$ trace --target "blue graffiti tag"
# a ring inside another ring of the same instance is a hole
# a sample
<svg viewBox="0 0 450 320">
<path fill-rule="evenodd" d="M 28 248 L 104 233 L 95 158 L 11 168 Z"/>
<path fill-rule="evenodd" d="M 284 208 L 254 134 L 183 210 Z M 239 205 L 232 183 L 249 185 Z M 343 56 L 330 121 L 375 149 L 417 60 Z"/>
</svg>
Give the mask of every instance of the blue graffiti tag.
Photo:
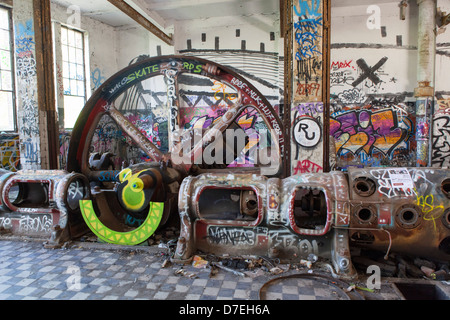
<svg viewBox="0 0 450 320">
<path fill-rule="evenodd" d="M 297 16 L 301 16 L 309 14 L 309 16 L 316 17 L 318 17 L 322 15 L 319 11 L 321 2 L 319 1 L 321 0 L 311 0 L 311 6 L 308 5 L 308 1 L 305 1 L 299 0 L 299 5 L 300 11 L 298 11 L 297 6 L 294 5 L 294 11 Z"/>
<path fill-rule="evenodd" d="M 105 79 L 106 78 L 102 76 L 100 69 L 96 68 L 92 73 L 91 76 L 94 86 L 95 91 L 97 89 L 104 83 Z"/>
<path fill-rule="evenodd" d="M 35 44 L 34 40 L 34 36 L 33 21 L 29 20 L 24 24 L 20 23 L 16 24 L 15 39 L 16 48 L 16 52 L 19 56 L 22 54 L 31 52 Z"/>
<path fill-rule="evenodd" d="M 308 59 L 316 55 L 316 54 L 320 55 L 322 54 L 318 49 L 316 44 L 318 39 L 322 38 L 318 31 L 318 27 L 322 27 L 322 18 L 313 18 L 309 19 L 307 18 L 305 19 L 299 19 L 299 21 L 294 24 L 295 30 L 295 38 L 299 46 L 299 50 L 296 54 L 296 59 L 301 61 L 302 60 Z"/>
</svg>

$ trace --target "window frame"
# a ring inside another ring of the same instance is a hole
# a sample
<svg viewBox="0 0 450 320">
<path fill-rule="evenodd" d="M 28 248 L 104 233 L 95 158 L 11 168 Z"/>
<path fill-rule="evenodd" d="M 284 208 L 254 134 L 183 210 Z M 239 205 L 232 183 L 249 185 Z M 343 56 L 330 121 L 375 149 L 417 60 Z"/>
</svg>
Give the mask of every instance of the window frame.
<svg viewBox="0 0 450 320">
<path fill-rule="evenodd" d="M 18 133 L 17 110 L 17 105 L 16 96 L 17 98 L 16 89 L 17 89 L 16 84 L 16 74 L 15 57 L 16 59 L 15 50 L 15 45 L 14 28 L 13 19 L 12 8 L 5 6 L 0 4 L 0 10 L 3 10 L 7 12 L 8 16 L 9 34 L 9 42 L 10 46 L 9 50 L 10 56 L 11 70 L 9 71 L 11 74 L 11 90 L 4 90 L 2 87 L 0 90 L 2 92 L 6 92 L 11 93 L 11 99 L 12 103 L 10 107 L 12 108 L 13 126 L 13 130 L 7 130 L 0 127 L 0 133 Z"/>
<path fill-rule="evenodd" d="M 64 24 L 60 24 L 60 34 L 61 42 L 60 46 L 61 54 L 61 80 L 63 85 L 63 89 L 62 96 L 64 108 L 64 115 L 66 111 L 65 97 L 76 97 L 83 98 L 84 102 L 83 106 L 87 101 L 90 95 L 90 92 L 88 88 L 89 80 L 88 65 L 89 65 L 87 49 L 87 43 L 88 35 L 86 31 Z M 76 62 L 77 58 L 75 55 L 75 65 L 82 67 L 83 76 L 83 80 L 75 79 L 70 79 L 70 66 L 68 71 L 69 73 L 69 78 L 65 77 L 65 67 L 66 63 L 70 65 L 72 62 L 70 58 L 69 48 L 74 48 L 76 51 L 81 49 L 82 55 L 82 64 Z M 62 36 L 64 30 L 70 31 L 81 34 L 81 41 L 82 47 L 80 48 L 68 45 L 69 43 L 64 44 L 62 40 L 63 36 Z M 65 80 L 69 81 L 74 80 L 77 82 L 83 82 L 82 89 L 83 87 L 84 95 L 75 95 L 66 92 Z M 74 129 L 68 126 L 63 120 L 63 129 L 66 131 L 70 131 Z M 64 56 L 63 52 L 66 48 L 69 61 L 64 60 Z"/>
</svg>

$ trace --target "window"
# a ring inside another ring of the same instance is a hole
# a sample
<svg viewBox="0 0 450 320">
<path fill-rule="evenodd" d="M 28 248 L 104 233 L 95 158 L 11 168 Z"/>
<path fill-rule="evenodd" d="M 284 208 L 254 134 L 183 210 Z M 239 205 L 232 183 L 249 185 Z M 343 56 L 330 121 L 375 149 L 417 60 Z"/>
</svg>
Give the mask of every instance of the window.
<svg viewBox="0 0 450 320">
<path fill-rule="evenodd" d="M 67 129 L 73 129 L 74 126 L 80 112 L 85 105 L 86 97 L 86 84 L 85 69 L 84 46 L 84 35 L 82 32 L 65 27 L 61 27 L 62 58 L 63 62 L 63 75 L 64 97 L 64 127 Z"/>
<path fill-rule="evenodd" d="M 0 7 L 0 104 L 1 108 L 0 127 L 0 131 L 16 131 L 15 114 L 14 84 L 13 75 L 12 50 L 11 38 L 12 39 L 11 31 L 12 31 L 11 25 L 10 10 Z"/>
</svg>

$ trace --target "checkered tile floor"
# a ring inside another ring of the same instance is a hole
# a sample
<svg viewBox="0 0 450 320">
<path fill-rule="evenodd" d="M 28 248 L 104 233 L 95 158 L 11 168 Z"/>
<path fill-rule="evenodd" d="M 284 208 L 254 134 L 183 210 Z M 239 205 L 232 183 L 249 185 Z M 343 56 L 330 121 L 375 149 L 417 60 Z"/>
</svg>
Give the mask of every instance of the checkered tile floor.
<svg viewBox="0 0 450 320">
<path fill-rule="evenodd" d="M 240 276 L 219 268 L 216 274 L 211 275 L 211 268 L 197 269 L 190 265 L 186 266 L 170 265 L 162 269 L 162 264 L 166 257 L 154 247 L 142 247 L 142 249 L 123 249 L 123 247 L 109 247 L 99 244 L 93 247 L 78 243 L 67 249 L 44 249 L 42 242 L 0 239 L 0 300 L 183 300 L 258 300 L 261 287 L 268 281 L 278 277 L 267 274 L 254 278 Z M 325 285 L 318 285 L 304 279 L 290 279 L 267 287 L 265 298 L 269 300 L 339 300 L 340 298 L 336 292 Z M 399 299 L 389 291 L 385 296 L 379 295 L 374 299 Z"/>
</svg>

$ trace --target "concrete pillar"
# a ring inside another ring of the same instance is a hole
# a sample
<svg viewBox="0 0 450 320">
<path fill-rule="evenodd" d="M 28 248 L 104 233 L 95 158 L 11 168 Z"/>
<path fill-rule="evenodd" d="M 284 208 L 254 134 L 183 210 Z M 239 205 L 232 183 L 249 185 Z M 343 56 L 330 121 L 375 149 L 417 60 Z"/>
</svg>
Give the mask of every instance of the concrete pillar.
<svg viewBox="0 0 450 320">
<path fill-rule="evenodd" d="M 290 156 L 291 160 L 291 174 L 296 175 L 306 173 L 314 173 L 326 171 L 327 167 L 329 147 L 329 141 L 327 128 L 329 96 L 329 1 L 309 0 L 294 0 L 292 4 L 292 23 L 293 53 L 292 80 L 293 84 L 292 91 L 292 103 L 290 116 L 291 144 Z"/>
<path fill-rule="evenodd" d="M 33 14 L 33 2 L 30 0 L 15 0 L 13 8 L 14 33 L 16 70 L 17 110 L 21 165 L 23 170 L 37 170 L 42 168 L 41 145 L 41 139 L 39 118 L 38 97 L 35 44 L 36 44 Z"/>
<path fill-rule="evenodd" d="M 416 127 L 417 153 L 417 166 L 422 167 L 431 166 L 431 136 L 432 118 L 434 106 L 434 94 L 436 43 L 436 36 L 435 32 L 437 7 L 436 0 L 418 0 L 419 12 L 418 50 L 418 65 L 417 76 L 418 86 L 415 90 L 416 104 Z"/>
<path fill-rule="evenodd" d="M 16 72 L 16 97 L 21 164 L 23 170 L 58 169 L 57 151 L 58 145 L 57 123 L 54 99 L 53 58 L 52 52 L 51 29 L 43 19 L 46 15 L 48 21 L 50 16 L 49 0 L 14 0 L 13 13 Z"/>
</svg>

